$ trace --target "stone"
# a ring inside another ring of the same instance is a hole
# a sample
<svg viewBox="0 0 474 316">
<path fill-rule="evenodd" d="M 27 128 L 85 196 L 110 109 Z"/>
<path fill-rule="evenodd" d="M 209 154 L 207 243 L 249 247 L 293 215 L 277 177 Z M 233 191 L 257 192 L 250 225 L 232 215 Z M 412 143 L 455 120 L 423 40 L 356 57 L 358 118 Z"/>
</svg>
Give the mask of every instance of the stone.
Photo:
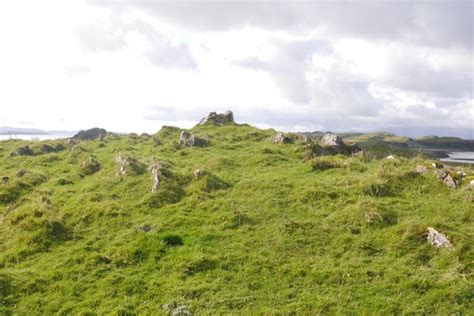
<svg viewBox="0 0 474 316">
<path fill-rule="evenodd" d="M 232 111 L 225 111 L 227 112 L 223 113 L 210 112 L 209 115 L 201 119 L 201 120 L 198 125 L 203 125 L 209 123 L 210 123 L 221 126 L 226 124 L 229 123 L 234 123 L 234 117 Z"/>
<path fill-rule="evenodd" d="M 120 153 L 115 159 L 116 162 L 119 166 L 119 170 L 117 171 L 117 175 L 119 176 L 132 175 L 140 175 L 146 172 L 146 165 L 131 157 L 124 158 Z"/>
<path fill-rule="evenodd" d="M 428 227 L 427 230 L 427 240 L 429 243 L 437 248 L 451 248 L 452 246 L 451 242 L 450 242 L 444 234 L 440 233 L 432 227 Z"/>
<path fill-rule="evenodd" d="M 340 146 L 344 145 L 344 143 L 340 137 L 334 134 L 328 133 L 322 137 L 320 144 L 324 147 L 325 146 Z"/>
<path fill-rule="evenodd" d="M 194 170 L 193 174 L 195 178 L 198 178 L 204 175 L 205 173 L 206 172 L 202 169 L 197 169 L 195 170 Z"/>
<path fill-rule="evenodd" d="M 2 184 L 4 185 L 8 184 L 9 180 L 10 180 L 8 176 L 3 176 L 2 179 Z"/>
<path fill-rule="evenodd" d="M 440 164 L 442 163 L 437 162 L 433 162 L 432 165 L 433 168 L 438 169 L 444 168 L 444 165 Z"/>
<path fill-rule="evenodd" d="M 415 172 L 421 174 L 423 174 L 427 172 L 427 170 L 426 166 L 421 165 L 417 165 L 419 166 L 416 166 Z"/>
<path fill-rule="evenodd" d="M 443 183 L 449 187 L 454 189 L 458 187 L 458 182 L 449 174 L 443 179 Z"/>
<path fill-rule="evenodd" d="M 276 143 L 280 144 L 287 143 L 291 143 L 292 141 L 292 139 L 284 134 L 285 133 L 279 132 L 278 132 L 274 138 L 273 142 Z"/>
<path fill-rule="evenodd" d="M 395 155 L 388 155 L 385 159 L 389 160 L 393 160 L 397 158 L 396 157 Z"/>
<path fill-rule="evenodd" d="M 105 129 L 99 128 L 91 128 L 93 129 L 83 130 L 81 131 L 72 137 L 72 139 L 77 140 L 88 140 L 103 139 L 106 135 L 107 137 L 107 132 Z"/>
<path fill-rule="evenodd" d="M 192 147 L 195 146 L 200 147 L 205 146 L 209 143 L 206 140 L 202 139 L 191 133 L 189 131 L 183 130 L 180 135 L 179 142 L 180 146 L 181 145 Z"/>
<path fill-rule="evenodd" d="M 152 187 L 151 192 L 156 192 L 160 185 L 160 179 L 162 176 L 161 169 L 161 165 L 155 162 L 153 162 L 149 169 L 152 175 L 153 186 Z"/>
<path fill-rule="evenodd" d="M 177 304 L 176 302 L 172 302 L 167 304 L 162 305 L 163 310 L 171 316 L 191 316 L 193 315 L 189 307 L 183 304 Z"/>
<path fill-rule="evenodd" d="M 450 171 L 443 169 L 441 170 L 436 170 L 435 173 L 437 180 L 444 183 L 447 186 L 451 188 L 457 188 L 461 185 L 462 179 L 462 175 L 455 175 L 453 176 Z"/>
</svg>

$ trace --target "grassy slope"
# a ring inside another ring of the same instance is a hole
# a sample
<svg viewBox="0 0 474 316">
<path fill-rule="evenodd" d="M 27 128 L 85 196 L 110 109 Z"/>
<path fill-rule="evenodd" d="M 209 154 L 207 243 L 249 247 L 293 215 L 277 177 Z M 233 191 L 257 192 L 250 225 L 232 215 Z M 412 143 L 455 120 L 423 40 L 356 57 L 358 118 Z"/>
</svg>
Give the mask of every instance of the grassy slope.
<svg viewBox="0 0 474 316">
<path fill-rule="evenodd" d="M 71 150 L 30 157 L 9 157 L 9 153 L 27 142 L 0 142 L 0 176 L 9 175 L 11 183 L 0 187 L 0 208 L 0 314 L 151 314 L 162 313 L 161 305 L 173 301 L 186 304 L 196 313 L 319 313 L 413 313 L 438 314 L 467 313 L 474 308 L 473 265 L 474 220 L 472 191 L 449 189 L 436 181 L 432 173 L 414 177 L 410 172 L 418 164 L 427 163 L 420 158 L 389 161 L 334 157 L 328 159 L 339 163 L 341 168 L 313 171 L 310 163 L 304 163 L 293 145 L 278 145 L 266 140 L 274 133 L 245 126 L 195 127 L 196 134 L 211 140 L 211 146 L 203 148 L 181 148 L 174 143 L 179 138 L 179 130 L 167 129 L 159 133 L 163 144 L 157 146 L 150 137 L 119 137 L 80 143 L 84 151 Z M 170 172 L 156 193 L 151 193 L 151 179 L 149 173 L 121 178 L 116 176 L 117 166 L 113 159 L 120 152 L 149 164 L 152 156 L 164 162 Z M 427 226 L 432 226 L 448 235 L 455 247 L 451 250 L 438 250 L 427 244 L 422 235 Z M 83 177 L 79 176 L 79 164 L 93 154 L 103 166 L 99 172 Z M 212 174 L 199 179 L 193 178 L 192 171 L 201 167 Z M 15 174 L 21 168 L 31 172 L 23 179 L 16 179 Z M 147 234 L 139 228 L 145 225 L 152 228 Z"/>
</svg>

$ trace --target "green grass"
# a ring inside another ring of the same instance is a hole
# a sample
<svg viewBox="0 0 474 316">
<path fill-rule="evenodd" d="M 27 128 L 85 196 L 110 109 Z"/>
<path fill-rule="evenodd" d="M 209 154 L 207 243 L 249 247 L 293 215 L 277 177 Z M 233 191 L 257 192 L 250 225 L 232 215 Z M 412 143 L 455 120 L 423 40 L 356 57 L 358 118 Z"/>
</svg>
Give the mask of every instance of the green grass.
<svg viewBox="0 0 474 316">
<path fill-rule="evenodd" d="M 474 256 L 474 192 L 463 188 L 452 190 L 438 182 L 431 171 L 423 175 L 412 173 L 417 165 L 431 163 L 421 157 L 380 160 L 369 152 L 352 157 L 334 156 L 304 161 L 301 139 L 292 144 L 273 144 L 273 130 L 259 130 L 250 126 L 229 124 L 224 126 L 198 126 L 191 131 L 210 142 L 209 146 L 199 148 L 178 146 L 179 128 L 164 128 L 154 136 L 108 136 L 101 140 L 80 142 L 73 148 L 64 141 L 42 142 L 53 146 L 64 144 L 65 150 L 48 153 L 36 151 L 34 156 L 10 156 L 20 145 L 38 149 L 42 143 L 19 141 L 0 141 L 0 176 L 9 176 L 10 182 L 0 188 L 0 314 L 11 315 L 77 314 L 84 315 L 148 315 L 165 314 L 162 304 L 183 304 L 196 314 L 470 314 L 474 308 L 473 260 Z M 148 167 L 154 158 L 164 166 L 161 187 L 151 194 L 152 180 L 149 172 L 132 172 L 123 176 L 117 176 L 119 166 L 114 159 L 120 154 Z M 454 245 L 453 249 L 435 249 L 426 242 L 424 234 L 428 226 L 445 233 Z M 201 177 L 192 176 L 195 169 L 206 170 Z M 20 169 L 28 171 L 22 178 L 15 176 Z"/>
</svg>

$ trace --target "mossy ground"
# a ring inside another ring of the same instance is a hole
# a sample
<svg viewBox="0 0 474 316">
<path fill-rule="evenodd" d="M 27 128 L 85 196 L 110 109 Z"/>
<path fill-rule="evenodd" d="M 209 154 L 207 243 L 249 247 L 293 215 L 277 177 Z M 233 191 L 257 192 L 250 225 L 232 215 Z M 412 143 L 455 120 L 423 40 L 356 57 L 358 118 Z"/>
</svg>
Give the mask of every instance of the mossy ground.
<svg viewBox="0 0 474 316">
<path fill-rule="evenodd" d="M 339 156 L 321 158 L 318 162 L 304 161 L 298 144 L 272 144 L 274 131 L 230 124 L 225 126 L 198 126 L 192 131 L 211 142 L 208 147 L 192 148 L 177 145 L 180 129 L 165 128 L 155 136 L 108 136 L 102 140 L 80 142 L 73 150 L 65 141 L 45 142 L 52 145 L 63 143 L 66 150 L 32 156 L 9 157 L 15 149 L 30 143 L 21 141 L 0 142 L 0 176 L 9 176 L 10 182 L 0 187 L 0 314 L 37 315 L 51 314 L 116 315 L 148 315 L 163 314 L 162 304 L 173 302 L 184 304 L 197 314 L 466 314 L 474 309 L 474 223 L 473 191 L 449 188 L 438 182 L 431 171 L 423 175 L 412 173 L 417 164 L 430 164 L 421 157 L 387 160 Z M 157 192 L 151 194 L 152 180 L 149 172 L 118 177 L 115 159 L 118 153 L 149 165 L 154 157 L 164 166 L 162 183 Z M 454 249 L 437 249 L 427 244 L 424 234 L 428 225 L 446 233 Z M 81 172 L 81 163 L 94 156 L 100 164 L 100 170 L 87 175 Z M 192 176 L 195 168 L 207 171 L 201 178 Z M 21 169 L 28 171 L 22 178 L 14 176 Z"/>
</svg>

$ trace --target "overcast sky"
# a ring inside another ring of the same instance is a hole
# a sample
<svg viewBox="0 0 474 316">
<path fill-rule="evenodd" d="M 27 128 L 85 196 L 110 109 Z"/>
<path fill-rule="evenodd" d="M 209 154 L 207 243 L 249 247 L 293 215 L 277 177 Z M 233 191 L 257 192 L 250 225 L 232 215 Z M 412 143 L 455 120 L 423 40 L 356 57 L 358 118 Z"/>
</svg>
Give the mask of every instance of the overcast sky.
<svg viewBox="0 0 474 316">
<path fill-rule="evenodd" d="M 473 1 L 467 1 L 240 1 L 154 1 L 148 0 L 30 1 L 0 1 L 0 126 L 72 130 L 99 126 L 117 132 L 156 132 L 164 124 L 191 128 L 206 112 L 232 110 L 237 121 L 287 131 L 357 131 L 388 130 L 411 136 L 427 134 L 450 135 L 474 138 L 474 50 Z"/>
</svg>

